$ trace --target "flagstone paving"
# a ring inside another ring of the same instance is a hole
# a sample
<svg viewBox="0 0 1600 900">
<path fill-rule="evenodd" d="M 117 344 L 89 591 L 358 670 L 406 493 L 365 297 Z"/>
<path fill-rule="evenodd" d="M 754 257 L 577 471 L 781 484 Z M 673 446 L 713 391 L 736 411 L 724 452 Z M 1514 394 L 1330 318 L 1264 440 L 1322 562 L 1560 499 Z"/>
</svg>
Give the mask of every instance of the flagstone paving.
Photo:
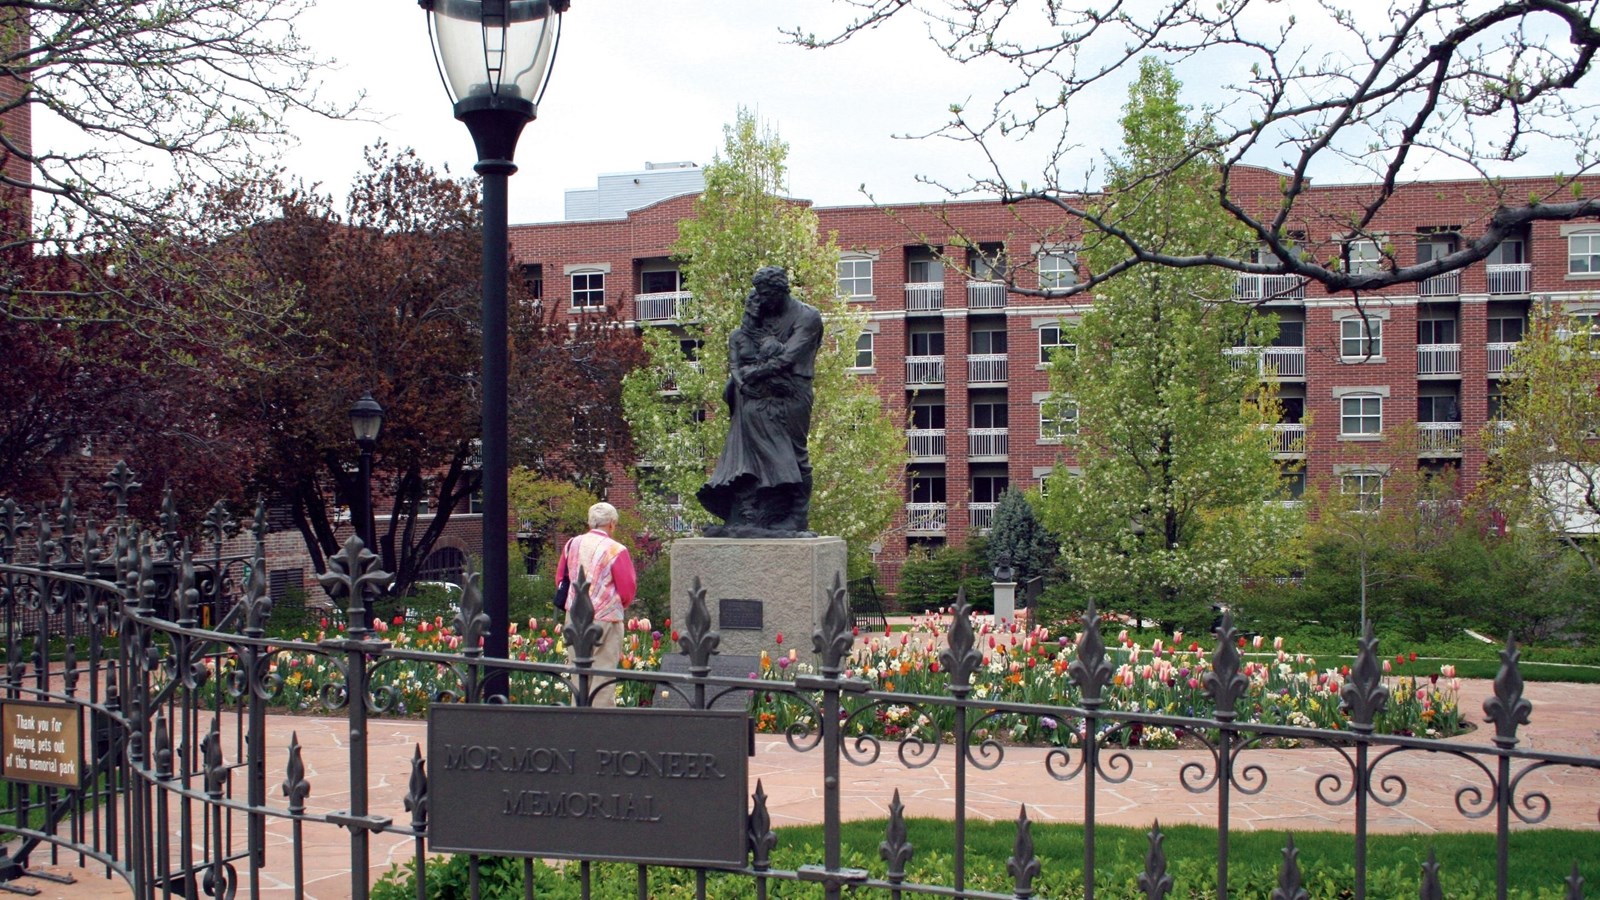
<svg viewBox="0 0 1600 900">
<path fill-rule="evenodd" d="M 1229 816 L 1235 830 L 1352 830 L 1354 803 L 1326 803 L 1321 795 L 1334 799 L 1350 788 L 1349 768 L 1337 751 L 1325 749 L 1250 750 L 1237 766 Z M 1211 756 L 1204 750 L 1130 751 L 1112 756 L 1105 770 L 1127 780 L 1111 785 L 1102 778 L 1096 798 L 1097 822 L 1144 827 L 1160 823 L 1216 824 L 1218 793 L 1214 785 L 1197 794 L 1186 789 L 1183 774 L 1199 789 L 1217 776 Z M 1374 774 L 1405 796 L 1397 806 L 1371 805 L 1370 829 L 1375 832 L 1493 831 L 1494 815 L 1470 819 L 1457 807 L 1458 795 L 1472 812 L 1475 788 L 1488 788 L 1476 764 L 1445 754 L 1408 752 L 1386 757 Z M 967 812 L 974 819 L 1014 820 L 1025 803 L 1030 820 L 1073 822 L 1083 818 L 1085 777 L 1060 780 L 1051 773 L 1077 765 L 1077 754 L 1052 766 L 1049 749 L 1007 746 L 996 769 L 968 771 Z M 924 748 L 934 756 L 926 765 L 909 765 L 897 756 L 898 745 L 882 744 L 880 758 L 870 766 L 843 765 L 840 806 L 846 819 L 883 818 L 897 788 L 909 816 L 950 817 L 955 789 L 954 746 Z M 274 716 L 266 729 L 275 751 L 268 768 L 269 797 L 279 805 L 289 733 L 297 734 L 311 787 L 307 811 L 318 814 L 349 808 L 344 785 L 349 753 L 344 719 Z M 1534 705 L 1532 720 L 1520 733 L 1522 749 L 1600 757 L 1600 685 L 1532 683 L 1524 694 Z M 796 752 L 781 738 L 762 736 L 750 765 L 751 791 L 760 779 L 775 826 L 820 822 L 822 815 L 821 752 Z M 425 742 L 426 724 L 415 720 L 377 720 L 370 724 L 370 809 L 403 824 L 410 817 L 403 807 L 414 749 Z M 1600 828 L 1600 773 L 1553 767 L 1530 773 L 1521 784 L 1523 797 L 1539 791 L 1551 802 L 1545 827 Z M 332 825 L 307 825 L 302 838 L 306 900 L 349 898 L 350 837 Z M 295 838 L 286 822 L 271 820 L 262 895 L 271 898 L 294 898 L 291 847 Z M 79 881 L 65 886 L 30 878 L 21 883 L 41 889 L 43 898 L 111 898 L 131 895 L 119 879 L 106 879 L 92 870 L 57 864 L 44 870 L 72 874 Z M 416 853 L 415 845 L 396 834 L 373 837 L 372 877 Z M 1463 680 L 1460 705 L 1472 721 L 1481 721 L 1482 701 L 1493 692 L 1489 681 Z M 1487 745 L 1490 732 L 1481 727 L 1454 742 Z"/>
</svg>

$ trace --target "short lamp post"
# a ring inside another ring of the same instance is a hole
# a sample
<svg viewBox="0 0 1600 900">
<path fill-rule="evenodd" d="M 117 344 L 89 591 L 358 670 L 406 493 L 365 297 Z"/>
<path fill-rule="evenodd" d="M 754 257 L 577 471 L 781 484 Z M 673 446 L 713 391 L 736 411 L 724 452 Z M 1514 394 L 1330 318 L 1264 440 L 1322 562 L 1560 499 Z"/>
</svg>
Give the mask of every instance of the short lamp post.
<svg viewBox="0 0 1600 900">
<path fill-rule="evenodd" d="M 352 523 L 357 535 L 368 550 L 372 550 L 375 542 L 375 525 L 371 490 L 372 476 L 372 454 L 382 429 L 385 411 L 368 391 L 350 407 L 349 414 L 353 432 L 360 451 L 359 464 L 359 497 L 358 508 L 353 510 Z M 372 597 L 364 591 L 361 601 L 366 625 L 370 627 L 372 620 Z"/>
<path fill-rule="evenodd" d="M 535 117 L 557 46 L 561 15 L 570 5 L 570 0 L 418 0 L 426 13 L 437 67 L 454 105 L 454 115 L 468 127 L 479 157 L 475 167 L 482 179 L 483 250 L 482 255 L 482 583 L 484 610 L 490 621 L 483 647 L 486 658 L 507 658 L 509 647 L 508 570 L 507 337 L 507 179 L 516 169 L 513 158 L 521 130 Z M 486 682 L 485 696 L 506 693 L 506 678 L 503 672 Z"/>
<path fill-rule="evenodd" d="M 994 611 L 994 621 L 996 626 L 1016 622 L 1015 602 L 1016 590 L 1015 571 L 1011 564 L 1009 556 L 1002 553 L 993 571 Z"/>
</svg>

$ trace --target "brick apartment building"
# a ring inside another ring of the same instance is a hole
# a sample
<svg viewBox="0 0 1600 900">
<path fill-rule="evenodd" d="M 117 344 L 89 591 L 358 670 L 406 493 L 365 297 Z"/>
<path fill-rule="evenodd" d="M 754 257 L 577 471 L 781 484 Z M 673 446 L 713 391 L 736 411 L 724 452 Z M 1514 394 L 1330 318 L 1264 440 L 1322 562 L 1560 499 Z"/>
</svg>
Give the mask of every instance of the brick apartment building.
<svg viewBox="0 0 1600 900">
<path fill-rule="evenodd" d="M 999 494 L 1009 486 L 1032 488 L 1058 464 L 1073 466 L 1073 406 L 1051 398 L 1045 361 L 1063 342 L 1061 325 L 1077 320 L 1093 299 L 1032 297 L 1007 289 L 1066 285 L 1072 278 L 1077 226 L 1047 204 L 962 203 L 817 209 L 820 232 L 838 234 L 841 290 L 870 317 L 857 352 L 857 372 L 873 381 L 892 416 L 906 422 L 910 460 L 903 479 L 903 504 L 877 552 L 881 583 L 890 590 L 910 546 L 958 544 L 986 528 Z M 1234 293 L 1278 318 L 1279 336 L 1271 348 L 1237 347 L 1234 359 L 1277 382 L 1284 415 L 1277 427 L 1290 496 L 1301 497 L 1308 486 L 1332 483 L 1347 491 L 1378 492 L 1385 477 L 1401 468 L 1457 473 L 1458 491 L 1471 490 L 1487 460 L 1482 433 L 1496 417 L 1501 378 L 1536 302 L 1580 316 L 1600 314 L 1600 221 L 1542 222 L 1501 245 L 1487 261 L 1416 284 L 1363 293 L 1360 303 L 1290 277 L 1240 275 Z M 687 163 L 601 177 L 598 190 L 568 193 L 566 221 L 512 227 L 512 251 L 549 301 L 571 317 L 604 307 L 640 327 L 676 328 L 685 286 L 670 252 L 680 219 L 691 215 L 701 181 Z M 1372 227 L 1404 264 L 1435 258 L 1481 232 L 1491 206 L 1481 182 L 1430 181 L 1404 185 Z M 1355 184 L 1311 186 L 1290 229 L 1316 258 L 1342 257 L 1353 270 L 1381 264 L 1378 242 L 1345 239 L 1338 228 L 1374 189 Z M 1252 186 L 1267 200 L 1279 189 L 1277 172 L 1235 169 L 1234 184 Z M 1548 191 L 1553 180 L 1544 177 L 1512 185 L 1511 195 Z M 622 479 L 612 487 L 613 502 L 636 503 L 632 483 Z M 1600 179 L 1589 179 L 1584 193 L 1593 195 Z"/>
<path fill-rule="evenodd" d="M 0 237 L 10 233 L 25 233 L 31 217 L 31 194 L 14 186 L 31 184 L 31 115 L 28 103 L 21 102 L 23 83 L 8 75 L 0 74 L 0 136 L 5 137 L 0 143 Z M 26 35 L 17 23 L 26 24 L 26 11 L 0 11 L 0 40 L 11 37 L 9 46 L 0 46 L 0 70 L 5 67 L 3 61 L 12 53 L 25 46 Z"/>
</svg>

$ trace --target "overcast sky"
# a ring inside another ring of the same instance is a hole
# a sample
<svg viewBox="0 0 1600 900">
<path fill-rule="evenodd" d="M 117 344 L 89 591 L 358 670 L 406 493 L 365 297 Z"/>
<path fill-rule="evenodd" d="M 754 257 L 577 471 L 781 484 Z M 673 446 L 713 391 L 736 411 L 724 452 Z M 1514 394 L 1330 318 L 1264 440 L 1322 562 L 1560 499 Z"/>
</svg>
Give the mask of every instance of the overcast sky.
<svg viewBox="0 0 1600 900">
<path fill-rule="evenodd" d="M 779 27 L 802 25 L 819 33 L 846 20 L 848 9 L 822 0 L 574 0 L 540 117 L 525 130 L 515 158 L 521 171 L 510 180 L 512 222 L 554 221 L 563 217 L 563 191 L 594 187 L 597 174 L 641 170 L 647 161 L 710 161 L 741 104 L 757 111 L 790 144 L 790 193 L 826 205 L 865 203 L 862 183 L 882 201 L 916 201 L 942 196 L 913 177 L 919 173 L 959 181 L 983 163 L 967 146 L 945 141 L 896 141 L 894 134 L 930 132 L 948 120 L 948 107 L 995 87 L 1004 71 L 951 64 L 928 42 L 921 25 L 908 17 L 841 48 L 810 52 L 784 43 Z M 468 174 L 475 159 L 468 131 L 454 119 L 435 69 L 421 9 L 406 0 L 321 0 L 301 25 L 304 36 L 341 63 L 334 82 L 364 86 L 375 123 L 311 122 L 298 129 L 302 143 L 285 161 L 292 172 L 338 190 L 361 164 L 361 148 L 377 138 L 417 150 L 426 161 Z M 1112 139 L 1120 93 L 1114 96 L 1102 138 Z"/>
<path fill-rule="evenodd" d="M 788 25 L 828 35 L 849 18 L 851 8 L 828 0 L 572 0 L 552 81 L 537 119 L 525 130 L 516 156 L 521 171 L 510 180 L 512 222 L 556 221 L 563 217 L 563 191 L 594 187 L 597 174 L 640 170 L 647 161 L 708 163 L 722 144 L 722 131 L 742 105 L 753 109 L 790 144 L 790 194 L 826 205 L 864 204 L 863 184 L 880 202 L 922 201 L 944 196 L 915 176 L 961 184 L 986 165 L 973 146 L 942 139 L 902 141 L 895 135 L 933 132 L 948 120 L 950 104 L 988 101 L 1016 75 L 1008 66 L 954 64 L 929 43 L 922 21 L 906 14 L 840 48 L 812 52 L 789 45 L 778 31 Z M 470 174 L 475 155 L 466 128 L 454 120 L 432 59 L 422 10 L 412 0 L 318 0 L 299 28 L 321 54 L 339 60 L 328 87 L 336 97 L 364 88 L 369 121 L 302 120 L 294 125 L 302 143 L 284 159 L 291 173 L 341 193 L 362 162 L 362 147 L 378 139 L 417 150 L 424 160 L 457 174 Z M 1083 186 L 1085 169 L 1118 143 L 1117 117 L 1126 98 L 1127 77 L 1103 84 L 1103 95 L 1075 108 L 1072 140 L 1081 147 L 1061 174 L 1062 186 Z M 1219 103 L 1217 84 L 1245 76 L 1228 70 L 1229 57 L 1213 55 L 1178 69 L 1188 104 Z M 1002 164 L 1009 177 L 1037 182 L 1050 146 L 1004 146 Z M 1571 169 L 1571 148 L 1536 146 L 1514 175 Z M 1325 169 L 1311 173 L 1320 181 L 1370 180 L 1363 172 Z M 1266 9 L 1274 16 L 1311 0 L 1287 0 Z M 1434 165 L 1421 171 L 1429 177 L 1465 174 Z M 1333 37 L 1320 37 L 1316 52 L 1336 52 Z"/>
</svg>

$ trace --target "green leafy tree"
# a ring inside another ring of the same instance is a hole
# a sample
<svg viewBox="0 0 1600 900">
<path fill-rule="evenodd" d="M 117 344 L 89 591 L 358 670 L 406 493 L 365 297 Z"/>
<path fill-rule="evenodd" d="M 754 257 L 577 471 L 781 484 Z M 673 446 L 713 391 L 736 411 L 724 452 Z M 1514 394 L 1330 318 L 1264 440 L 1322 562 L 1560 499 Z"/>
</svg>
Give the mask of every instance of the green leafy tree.
<svg viewBox="0 0 1600 900">
<path fill-rule="evenodd" d="M 1056 355 L 1051 373 L 1060 408 L 1076 407 L 1077 434 L 1065 437 L 1076 446 L 1082 476 L 1052 475 L 1043 508 L 1045 523 L 1062 536 L 1070 576 L 1088 594 L 1172 626 L 1209 622 L 1209 605 L 1231 596 L 1245 577 L 1263 570 L 1294 526 L 1295 513 L 1271 502 L 1281 492 L 1270 427 L 1279 413 L 1273 390 L 1258 383 L 1254 367 L 1236 368 L 1225 351 L 1237 343 L 1264 347 L 1272 336 L 1273 324 L 1245 307 L 1209 299 L 1230 297 L 1230 275 L 1218 269 L 1138 266 L 1104 283 L 1073 338 L 1080 352 Z M 1214 159 L 1201 154 L 1178 165 L 1205 127 L 1190 124 L 1171 70 L 1147 58 L 1125 108 L 1123 157 L 1110 165 L 1110 184 L 1099 217 L 1144 243 L 1177 254 L 1238 251 L 1246 235 L 1209 214 L 1218 180 Z M 1089 239 L 1082 254 L 1091 271 L 1118 264 L 1124 248 L 1117 239 Z"/>
<path fill-rule="evenodd" d="M 764 264 L 787 268 L 795 295 L 823 312 L 827 330 L 816 364 L 815 397 L 809 444 L 815 479 L 810 520 L 813 531 L 847 539 L 853 575 L 869 566 L 867 545 L 889 526 L 897 501 L 894 486 L 906 460 L 903 439 L 871 386 L 848 372 L 864 320 L 837 293 L 838 249 L 832 238 L 819 240 L 816 216 L 808 207 L 784 198 L 787 144 L 760 126 L 753 113 L 741 109 L 735 124 L 726 128 L 724 151 L 704 170 L 706 185 L 693 218 L 682 221 L 676 249 L 691 296 L 684 309 L 682 330 L 649 329 L 644 336 L 650 364 L 632 373 L 624 383 L 623 403 L 640 461 L 637 476 L 657 517 L 665 515 L 668 500 L 681 500 L 684 519 L 700 525 L 714 520 L 693 498 L 714 467 L 729 427 L 722 395 L 727 376 L 726 346 L 739 323 L 752 274 Z"/>
<path fill-rule="evenodd" d="M 1017 489 L 1008 489 L 1002 493 L 994 511 L 988 536 L 987 553 L 991 569 L 999 565 L 1003 556 L 1015 572 L 1015 580 L 1020 583 L 1050 572 L 1060 554 L 1060 542 L 1046 530 L 1025 494 Z"/>
<path fill-rule="evenodd" d="M 1587 562 L 1591 570 L 1600 575 L 1600 562 L 1592 543 L 1582 538 L 1600 527 L 1600 443 L 1593 438 L 1600 425 L 1600 337 L 1591 318 L 1577 319 L 1554 312 L 1535 314 L 1502 382 L 1499 420 L 1490 422 L 1483 441 L 1494 450 L 1481 488 L 1488 500 L 1514 524 L 1524 525 L 1562 541 Z"/>
</svg>

